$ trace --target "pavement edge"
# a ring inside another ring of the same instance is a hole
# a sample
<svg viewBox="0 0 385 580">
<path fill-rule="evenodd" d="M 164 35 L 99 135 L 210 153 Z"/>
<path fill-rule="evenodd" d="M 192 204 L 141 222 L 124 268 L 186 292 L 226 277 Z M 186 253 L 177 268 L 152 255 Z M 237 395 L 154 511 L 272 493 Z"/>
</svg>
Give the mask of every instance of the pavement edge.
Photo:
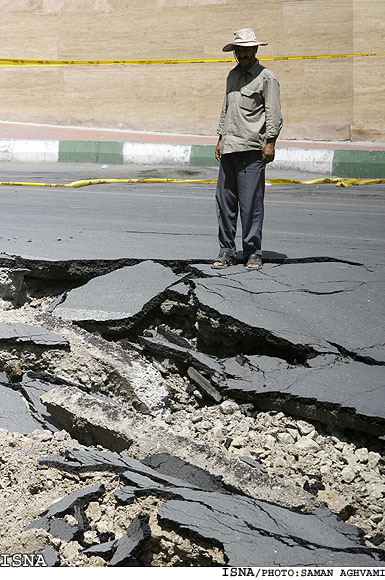
<svg viewBox="0 0 385 580">
<path fill-rule="evenodd" d="M 96 141 L 74 140 L 0 139 L 0 162 L 59 162 L 113 164 L 125 164 L 132 163 L 149 165 L 162 164 L 181 164 L 197 166 L 217 166 L 218 162 L 215 158 L 215 145 L 196 145 L 164 143 L 138 143 L 114 141 Z M 281 147 L 277 145 L 275 161 L 271 165 L 272 169 L 292 169 L 301 171 L 331 175 L 347 178 L 380 179 L 385 178 L 385 150 L 347 150 L 335 148 L 319 148 Z"/>
</svg>

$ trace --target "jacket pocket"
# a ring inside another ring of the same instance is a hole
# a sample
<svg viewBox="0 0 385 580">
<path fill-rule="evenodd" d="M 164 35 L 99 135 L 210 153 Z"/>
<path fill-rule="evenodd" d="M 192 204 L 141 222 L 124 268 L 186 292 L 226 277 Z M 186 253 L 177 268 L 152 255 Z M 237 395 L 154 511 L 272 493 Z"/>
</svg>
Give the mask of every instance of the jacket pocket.
<svg viewBox="0 0 385 580">
<path fill-rule="evenodd" d="M 257 91 L 245 88 L 240 89 L 240 96 L 239 105 L 241 109 L 252 112 L 256 110 L 260 105 L 262 101 L 262 95 Z"/>
</svg>

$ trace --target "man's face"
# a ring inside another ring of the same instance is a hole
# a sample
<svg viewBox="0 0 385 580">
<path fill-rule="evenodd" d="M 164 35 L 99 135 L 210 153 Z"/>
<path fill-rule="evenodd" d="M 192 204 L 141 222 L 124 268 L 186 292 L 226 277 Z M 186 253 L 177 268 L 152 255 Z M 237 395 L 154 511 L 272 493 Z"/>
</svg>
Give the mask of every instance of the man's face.
<svg viewBox="0 0 385 580">
<path fill-rule="evenodd" d="M 236 46 L 234 50 L 235 56 L 241 67 L 245 69 L 249 68 L 255 61 L 255 56 L 259 46 L 245 47 Z"/>
</svg>

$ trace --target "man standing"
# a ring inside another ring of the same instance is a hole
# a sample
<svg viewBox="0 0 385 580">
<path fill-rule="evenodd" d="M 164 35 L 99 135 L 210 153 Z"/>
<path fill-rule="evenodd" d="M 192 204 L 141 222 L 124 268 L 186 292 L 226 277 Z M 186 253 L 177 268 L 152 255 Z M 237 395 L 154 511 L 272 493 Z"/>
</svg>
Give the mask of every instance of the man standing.
<svg viewBox="0 0 385 580">
<path fill-rule="evenodd" d="M 239 207 L 242 227 L 243 255 L 248 269 L 262 269 L 262 253 L 261 246 L 264 211 L 265 165 L 273 160 L 275 155 L 275 143 L 282 126 L 279 85 L 274 73 L 260 65 L 256 57 L 259 45 L 264 45 L 268 43 L 257 41 L 252 29 L 247 28 L 236 31 L 232 42 L 221 49 L 225 52 L 233 51 L 238 64 L 228 75 L 227 80 L 226 91 L 217 132 L 219 136 L 215 154 L 220 164 L 216 195 L 220 251 L 218 259 L 212 264 L 212 268 L 221 269 L 227 267 L 235 262 L 236 254 L 235 240 L 238 211 Z"/>
</svg>

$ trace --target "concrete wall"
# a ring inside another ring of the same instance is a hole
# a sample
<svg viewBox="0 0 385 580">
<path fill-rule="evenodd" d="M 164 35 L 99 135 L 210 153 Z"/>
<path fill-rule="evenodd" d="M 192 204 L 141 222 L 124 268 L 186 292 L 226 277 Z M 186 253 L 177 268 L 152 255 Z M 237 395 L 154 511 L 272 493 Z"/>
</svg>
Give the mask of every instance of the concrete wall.
<svg viewBox="0 0 385 580">
<path fill-rule="evenodd" d="M 384 0 L 242 0 L 0 0 L 0 58 L 79 59 L 127 59 L 222 58 L 222 45 L 230 41 L 235 28 L 252 26 L 258 37 L 269 42 L 269 46 L 260 48 L 260 57 L 271 56 L 383 52 L 383 31 L 385 27 Z M 203 134 L 214 134 L 222 101 L 226 74 L 233 64 L 212 64 L 49 67 L 2 67 L 0 78 L 1 120 L 9 120 Z M 281 137 L 327 140 L 362 140 L 385 141 L 385 56 L 367 58 L 278 61 L 262 63 L 276 72 L 280 81 L 285 127 Z"/>
</svg>

